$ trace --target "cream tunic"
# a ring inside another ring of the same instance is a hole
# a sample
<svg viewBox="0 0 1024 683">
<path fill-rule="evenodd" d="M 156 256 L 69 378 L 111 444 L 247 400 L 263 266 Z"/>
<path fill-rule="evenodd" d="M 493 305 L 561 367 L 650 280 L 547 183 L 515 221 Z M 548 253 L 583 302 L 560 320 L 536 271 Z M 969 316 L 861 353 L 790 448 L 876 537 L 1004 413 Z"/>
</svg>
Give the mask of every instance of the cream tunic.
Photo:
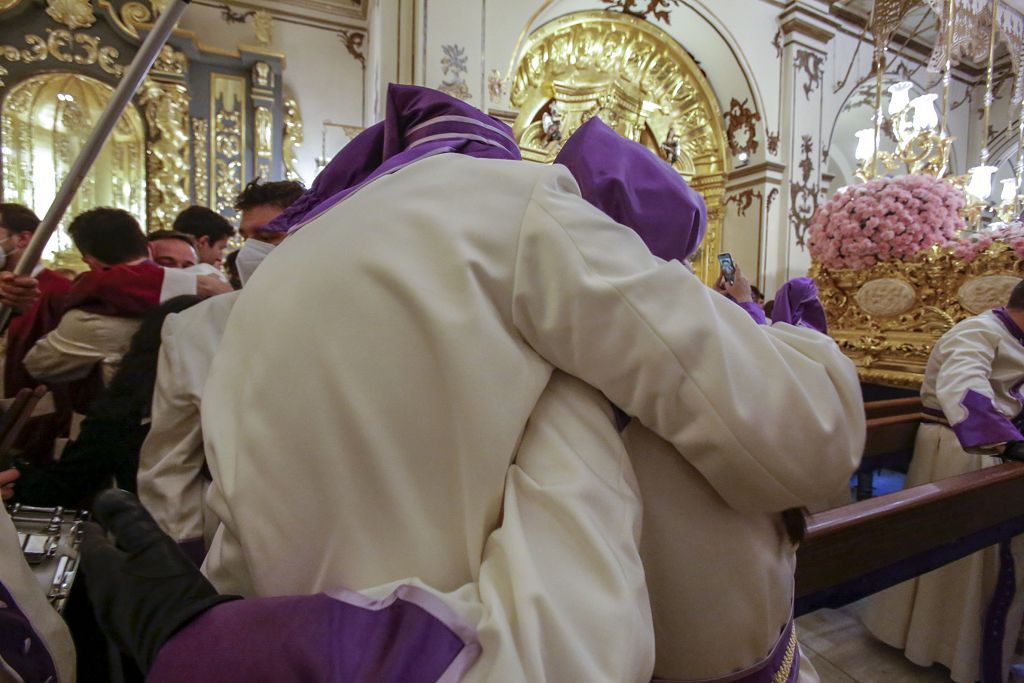
<svg viewBox="0 0 1024 683">
<path fill-rule="evenodd" d="M 1001 460 L 983 453 L 989 445 L 1020 438 L 1010 420 L 1019 414 L 1023 406 L 1019 391 L 1024 378 L 1024 339 L 1000 320 L 993 311 L 960 322 L 939 340 L 930 356 L 921 393 L 925 409 L 941 410 L 953 427 L 925 423 L 919 429 L 905 487 L 916 486 L 999 464 Z M 998 547 L 993 546 L 885 591 L 874 597 L 864 615 L 864 623 L 875 636 L 892 646 L 904 649 L 908 659 L 925 667 L 937 661 L 950 669 L 953 681 L 971 683 L 980 677 L 979 664 L 982 647 L 982 624 L 995 588 L 999 564 Z M 1012 542 L 1017 588 L 1008 616 L 1003 655 L 1004 670 L 1008 667 L 1024 612 L 1024 548 L 1020 536 Z"/>
<path fill-rule="evenodd" d="M 820 488 L 820 476 L 792 457 L 795 430 L 826 462 L 862 451 L 862 401 L 853 365 L 838 353 L 826 364 L 790 345 L 787 333 L 760 328 L 738 307 L 708 289 L 679 263 L 656 260 L 637 236 L 580 199 L 575 183 L 565 168 L 440 154 L 370 184 L 293 235 L 266 259 L 237 300 L 205 389 L 202 416 L 210 468 L 217 485 L 207 498 L 220 523 L 204 568 L 219 590 L 250 595 L 304 594 L 345 586 L 359 591 L 413 576 L 440 592 L 456 591 L 478 577 L 485 541 L 499 524 L 506 478 L 527 424 L 555 366 L 598 388 L 673 444 L 712 484 L 734 482 L 725 499 L 740 511 L 799 507 Z"/>
</svg>

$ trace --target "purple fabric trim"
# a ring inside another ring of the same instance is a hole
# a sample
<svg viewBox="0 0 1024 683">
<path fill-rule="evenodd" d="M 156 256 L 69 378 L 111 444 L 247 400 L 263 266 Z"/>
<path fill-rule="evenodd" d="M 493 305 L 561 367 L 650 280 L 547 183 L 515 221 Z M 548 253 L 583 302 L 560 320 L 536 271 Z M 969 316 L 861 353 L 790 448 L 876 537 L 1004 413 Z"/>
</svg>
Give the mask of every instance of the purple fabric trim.
<svg viewBox="0 0 1024 683">
<path fill-rule="evenodd" d="M 178 546 L 196 567 L 201 567 L 207 553 L 204 542 L 201 537 L 196 539 L 190 539 L 176 542 Z"/>
<path fill-rule="evenodd" d="M 973 390 L 968 390 L 960 402 L 967 414 L 964 420 L 951 426 L 964 450 L 982 447 L 1013 441 L 1023 441 L 1024 437 L 1008 418 L 998 411 L 990 398 Z"/>
<path fill-rule="evenodd" d="M 799 677 L 800 653 L 794 633 L 794 622 L 791 618 L 776 643 L 771 653 L 763 660 L 757 664 L 745 670 L 722 677 L 711 679 L 701 679 L 697 681 L 686 681 L 655 678 L 651 683 L 775 683 L 777 676 L 784 670 L 786 658 L 792 644 L 792 665 L 785 683 L 795 683 Z"/>
<path fill-rule="evenodd" d="M 453 683 L 459 680 L 479 656 L 480 650 L 474 631 L 437 598 L 417 588 L 403 585 L 385 600 L 374 600 L 350 591 L 309 596 L 246 599 L 221 604 L 207 612 L 163 646 L 147 679 L 150 683 L 219 680 L 335 681 L 377 683 Z"/>
<path fill-rule="evenodd" d="M 748 313 L 755 323 L 762 325 L 768 324 L 764 311 L 757 303 L 751 301 L 749 302 L 736 302 L 738 306 L 739 306 Z"/>
<path fill-rule="evenodd" d="M 827 335 L 827 323 L 823 306 L 820 301 L 816 284 L 811 278 L 803 278 L 795 278 L 783 284 L 776 294 L 772 317 L 773 322 L 782 322 L 807 327 Z"/>
<path fill-rule="evenodd" d="M 999 543 L 999 572 L 995 590 L 985 616 L 981 658 L 981 683 L 999 683 L 1003 682 L 1003 649 L 1009 610 L 1013 601 L 1016 588 L 1014 560 L 1009 539 Z"/>
<path fill-rule="evenodd" d="M 27 683 L 55 682 L 57 678 L 57 671 L 51 655 L 42 639 L 34 629 L 27 616 L 22 612 L 13 595 L 1 581 L 0 583 L 0 601 L 3 605 L 0 609 L 0 658 Z"/>
<path fill-rule="evenodd" d="M 673 260 L 685 261 L 695 253 L 705 233 L 707 225 L 707 210 L 702 196 L 688 186 L 675 169 L 644 146 L 624 138 L 595 116 L 579 128 L 564 145 L 554 162 L 566 166 L 578 183 L 583 198 L 617 222 L 633 230 L 641 237 L 652 253 L 666 261 Z"/>
<path fill-rule="evenodd" d="M 484 114 L 474 107 L 437 91 L 419 87 L 391 84 L 388 89 L 385 121 L 365 130 L 342 149 L 315 179 L 308 191 L 267 226 L 270 231 L 293 232 L 345 199 L 366 184 L 424 158 L 442 153 L 458 153 L 479 158 L 517 160 L 521 158 L 513 133 L 507 125 Z"/>
<path fill-rule="evenodd" d="M 991 311 L 1002 323 L 1010 333 L 1020 343 L 1024 346 L 1024 332 L 1013 320 L 1006 311 L 1005 308 L 998 308 Z"/>
</svg>

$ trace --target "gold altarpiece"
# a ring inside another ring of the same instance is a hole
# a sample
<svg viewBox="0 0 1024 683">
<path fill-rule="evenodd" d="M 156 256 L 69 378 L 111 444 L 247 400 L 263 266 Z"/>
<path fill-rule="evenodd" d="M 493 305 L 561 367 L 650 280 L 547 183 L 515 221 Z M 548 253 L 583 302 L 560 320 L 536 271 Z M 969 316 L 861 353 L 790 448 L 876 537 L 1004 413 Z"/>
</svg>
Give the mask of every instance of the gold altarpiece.
<svg viewBox="0 0 1024 683">
<path fill-rule="evenodd" d="M 721 246 L 727 164 L 727 142 L 721 109 L 712 89 L 695 61 L 673 38 L 653 24 L 629 15 L 604 11 L 585 11 L 567 15 L 541 26 L 525 42 L 522 57 L 515 72 L 510 98 L 518 113 L 513 128 L 525 159 L 550 163 L 573 131 L 595 115 L 626 137 L 643 144 L 668 161 L 704 197 L 708 207 L 708 233 L 694 261 L 696 272 L 709 283 L 719 274 L 716 256 Z M 553 104 L 560 120 L 560 139 L 551 139 L 545 129 L 545 115 L 550 119 Z"/>
<path fill-rule="evenodd" d="M 192 203 L 207 205 L 231 217 L 234 196 L 251 178 L 281 179 L 295 171 L 286 165 L 285 150 L 301 128 L 297 104 L 285 102 L 282 84 L 284 55 L 270 48 L 271 35 L 266 16 L 257 33 L 257 45 L 239 45 L 234 51 L 204 46 L 190 32 L 177 30 L 164 48 L 74 200 L 69 217 L 94 206 L 111 205 L 131 210 L 150 231 L 169 228 L 178 212 Z M 25 203 L 43 215 L 74 157 L 108 101 L 117 82 L 164 3 L 117 0 L 0 0 L 0 146 L 2 150 L 2 200 Z M 67 236 L 60 230 L 53 260 L 62 265 L 77 264 Z"/>
</svg>

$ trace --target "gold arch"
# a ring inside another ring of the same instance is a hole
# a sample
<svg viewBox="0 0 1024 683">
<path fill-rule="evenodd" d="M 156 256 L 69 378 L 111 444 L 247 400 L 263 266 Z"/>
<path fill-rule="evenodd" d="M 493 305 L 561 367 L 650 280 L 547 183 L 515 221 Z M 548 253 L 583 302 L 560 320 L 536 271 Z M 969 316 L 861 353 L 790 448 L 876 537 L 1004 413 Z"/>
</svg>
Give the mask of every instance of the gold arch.
<svg viewBox="0 0 1024 683">
<path fill-rule="evenodd" d="M 665 143 L 673 133 L 680 143 L 674 167 L 705 197 L 709 215 L 708 234 L 694 262 L 698 275 L 709 282 L 719 274 L 716 256 L 722 241 L 723 202 L 729 159 L 721 109 L 713 90 L 694 59 L 673 38 L 653 24 L 633 16 L 598 10 L 571 13 L 539 27 L 527 40 L 514 77 L 510 101 L 519 112 L 513 128 L 525 158 L 545 163 L 553 161 L 565 139 L 581 124 L 596 114 L 627 138 L 640 142 L 669 161 Z M 554 102 L 562 119 L 560 140 L 549 140 L 543 130 L 542 118 Z"/>
<path fill-rule="evenodd" d="M 53 200 L 56 192 L 113 94 L 113 88 L 98 80 L 79 74 L 59 72 L 32 76 L 10 89 L 0 108 L 0 133 L 3 163 L 2 174 L 4 201 L 23 203 L 42 216 Z M 144 224 L 146 216 L 145 131 L 142 117 L 131 103 L 116 123 L 114 130 L 72 201 L 63 224 L 67 224 L 73 216 L 96 206 L 114 206 L 128 210 Z M 80 262 L 62 225 L 47 248 L 46 257 L 59 265 L 79 266 Z"/>
</svg>

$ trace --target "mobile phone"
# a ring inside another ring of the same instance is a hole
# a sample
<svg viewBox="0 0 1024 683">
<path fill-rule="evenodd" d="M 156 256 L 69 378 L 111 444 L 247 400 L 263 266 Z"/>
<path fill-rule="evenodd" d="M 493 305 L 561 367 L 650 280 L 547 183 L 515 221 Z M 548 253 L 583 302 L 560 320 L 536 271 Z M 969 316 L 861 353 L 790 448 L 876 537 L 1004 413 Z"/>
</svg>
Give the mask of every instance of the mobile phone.
<svg viewBox="0 0 1024 683">
<path fill-rule="evenodd" d="M 736 267 L 731 253 L 722 253 L 718 255 L 718 259 L 723 274 L 726 280 L 730 284 L 734 284 L 735 279 Z"/>
</svg>

